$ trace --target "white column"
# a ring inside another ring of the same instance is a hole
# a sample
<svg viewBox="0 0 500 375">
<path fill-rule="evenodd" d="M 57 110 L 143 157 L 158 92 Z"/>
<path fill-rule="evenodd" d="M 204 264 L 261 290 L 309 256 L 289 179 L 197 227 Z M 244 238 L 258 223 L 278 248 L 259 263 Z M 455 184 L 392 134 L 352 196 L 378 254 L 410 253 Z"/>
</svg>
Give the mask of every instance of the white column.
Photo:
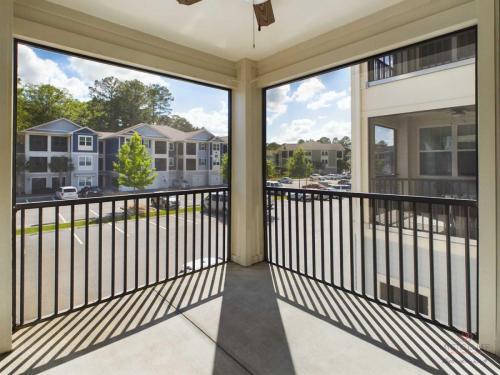
<svg viewBox="0 0 500 375">
<path fill-rule="evenodd" d="M 0 168 L 5 182 L 0 185 L 0 212 L 4 213 L 0 217 L 0 342 L 0 353 L 10 351 L 12 347 L 12 308 L 11 247 L 11 209 L 12 183 L 11 179 L 12 173 L 12 148 L 13 142 L 12 135 L 12 83 L 13 77 L 12 62 L 13 58 L 12 51 L 12 36 L 13 4 L 12 0 L 1 0 L 0 5 L 0 120 Z"/>
<path fill-rule="evenodd" d="M 254 82 L 256 71 L 255 62 L 245 59 L 237 63 L 239 85 L 233 92 L 232 144 L 231 167 L 231 201 L 232 205 L 231 218 L 232 247 L 231 252 L 233 261 L 245 267 L 264 260 L 263 216 L 262 140 L 262 105 L 261 90 L 257 88 Z"/>
<path fill-rule="evenodd" d="M 478 23 L 478 55 L 477 59 L 478 71 L 478 138 L 479 218 L 479 343 L 484 350 L 500 355 L 500 259 L 500 203 L 499 199 L 500 187 L 500 173 L 498 167 L 500 163 L 500 149 L 499 80 L 499 19 L 498 13 L 500 5 L 498 0 L 477 0 L 476 4 Z"/>
</svg>

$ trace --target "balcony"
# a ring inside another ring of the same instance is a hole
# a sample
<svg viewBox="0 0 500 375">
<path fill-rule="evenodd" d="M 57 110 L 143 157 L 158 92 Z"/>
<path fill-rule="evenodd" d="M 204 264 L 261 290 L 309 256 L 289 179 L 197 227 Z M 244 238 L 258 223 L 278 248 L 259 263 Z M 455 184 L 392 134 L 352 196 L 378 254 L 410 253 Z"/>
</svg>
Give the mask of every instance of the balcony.
<svg viewBox="0 0 500 375">
<path fill-rule="evenodd" d="M 499 364 L 477 349 L 477 344 L 463 336 L 427 323 L 386 307 L 264 262 L 248 269 L 229 262 L 201 271 L 19 330 L 14 334 L 14 351 L 0 360 L 0 373 L 24 372 L 85 373 L 96 371 L 96 365 L 102 371 L 148 373 L 161 372 L 168 368 L 171 373 L 330 373 L 333 367 L 337 373 L 370 373 L 375 368 L 381 372 L 398 369 L 398 373 L 430 372 L 435 373 L 497 373 L 500 369 Z M 239 324 L 243 319 L 245 328 Z"/>
</svg>

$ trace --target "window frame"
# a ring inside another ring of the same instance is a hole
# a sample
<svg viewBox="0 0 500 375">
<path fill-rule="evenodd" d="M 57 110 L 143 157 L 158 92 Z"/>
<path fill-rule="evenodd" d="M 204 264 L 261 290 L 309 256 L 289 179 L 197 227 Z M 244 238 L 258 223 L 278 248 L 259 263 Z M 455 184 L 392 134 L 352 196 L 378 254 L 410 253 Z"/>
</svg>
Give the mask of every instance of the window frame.
<svg viewBox="0 0 500 375">
<path fill-rule="evenodd" d="M 94 137 L 91 135 L 81 135 L 79 134 L 77 138 L 78 138 L 78 150 L 89 151 L 93 151 Z M 90 145 L 87 145 L 86 142 L 82 146 L 82 140 L 87 139 L 90 138 Z"/>
</svg>

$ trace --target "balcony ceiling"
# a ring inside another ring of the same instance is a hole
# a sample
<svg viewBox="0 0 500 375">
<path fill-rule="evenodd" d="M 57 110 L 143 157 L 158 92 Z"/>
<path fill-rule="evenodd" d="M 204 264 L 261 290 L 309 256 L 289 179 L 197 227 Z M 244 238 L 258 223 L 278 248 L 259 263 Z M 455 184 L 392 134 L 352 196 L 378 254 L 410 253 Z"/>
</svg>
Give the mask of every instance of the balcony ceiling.
<svg viewBox="0 0 500 375">
<path fill-rule="evenodd" d="M 252 48 L 252 9 L 251 0 L 205 0 L 190 6 L 179 5 L 176 0 L 144 0 L 140 1 L 124 0 L 49 0 L 52 2 L 88 14 L 189 47 L 232 60 L 247 58 L 259 60 L 282 50 L 403 1 L 399 0 L 272 0 L 276 19 L 276 23 L 256 34 L 256 49 Z"/>
</svg>

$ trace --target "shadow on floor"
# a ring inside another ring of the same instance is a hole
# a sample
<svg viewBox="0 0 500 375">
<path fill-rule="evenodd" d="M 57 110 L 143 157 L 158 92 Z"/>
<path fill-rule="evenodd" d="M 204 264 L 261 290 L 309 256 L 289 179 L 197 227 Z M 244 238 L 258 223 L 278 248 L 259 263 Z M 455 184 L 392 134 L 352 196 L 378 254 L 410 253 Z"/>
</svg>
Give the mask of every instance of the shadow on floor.
<svg viewBox="0 0 500 375">
<path fill-rule="evenodd" d="M 217 336 L 217 345 L 222 348 L 235 360 L 251 374 L 294 374 L 295 371 L 276 296 L 270 269 L 263 263 L 250 268 L 246 268 L 229 266 L 224 283 L 224 289 Z M 215 354 L 213 374 L 222 374 L 221 368 L 226 363 L 222 351 Z"/>
<path fill-rule="evenodd" d="M 87 308 L 21 329 L 13 334 L 13 351 L 0 357 L 0 374 L 9 373 L 39 373 L 121 340 L 165 321 L 180 314 L 177 308 L 168 301 L 175 301 L 180 305 L 188 305 L 184 308 L 193 308 L 222 296 L 222 282 L 227 265 L 222 265 L 206 271 L 194 273 L 159 286 L 152 287 Z"/>
<path fill-rule="evenodd" d="M 390 353 L 430 373 L 491 374 L 500 374 L 500 364 L 496 358 L 480 350 L 475 342 L 467 338 L 392 309 L 328 286 L 324 284 L 274 266 L 269 266 L 278 299 L 289 304 Z"/>
</svg>

